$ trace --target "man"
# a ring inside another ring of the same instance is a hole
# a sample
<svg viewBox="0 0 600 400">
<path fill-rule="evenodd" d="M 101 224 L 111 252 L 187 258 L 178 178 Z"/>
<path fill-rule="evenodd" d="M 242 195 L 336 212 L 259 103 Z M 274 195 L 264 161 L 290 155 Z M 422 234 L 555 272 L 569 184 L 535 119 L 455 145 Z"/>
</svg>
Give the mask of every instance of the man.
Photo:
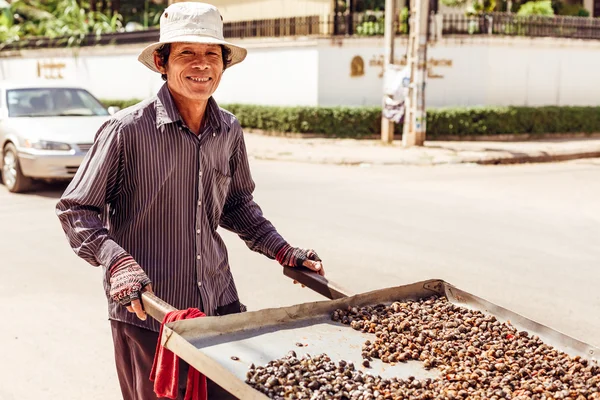
<svg viewBox="0 0 600 400">
<path fill-rule="evenodd" d="M 218 107 L 212 96 L 219 84 L 224 70 L 244 60 L 247 50 L 224 41 L 222 19 L 216 7 L 201 3 L 175 3 L 167 8 L 161 16 L 160 41 L 144 48 L 138 60 L 167 81 L 156 96 L 118 113 L 100 128 L 93 145 L 76 175 L 57 205 L 57 213 L 73 249 L 79 256 L 95 266 L 102 265 L 114 343 L 117 371 L 124 399 L 156 399 L 149 377 L 160 325 L 156 321 L 148 320 L 140 302 L 141 291 L 153 291 L 161 298 L 178 309 L 197 307 L 210 316 L 241 312 L 241 307 L 230 269 L 225 245 L 216 231 L 218 226 L 237 233 L 251 249 L 290 267 L 303 265 L 323 275 L 321 261 L 314 251 L 292 247 L 281 237 L 253 200 L 254 183 L 251 177 L 242 129 L 234 116 Z"/>
</svg>

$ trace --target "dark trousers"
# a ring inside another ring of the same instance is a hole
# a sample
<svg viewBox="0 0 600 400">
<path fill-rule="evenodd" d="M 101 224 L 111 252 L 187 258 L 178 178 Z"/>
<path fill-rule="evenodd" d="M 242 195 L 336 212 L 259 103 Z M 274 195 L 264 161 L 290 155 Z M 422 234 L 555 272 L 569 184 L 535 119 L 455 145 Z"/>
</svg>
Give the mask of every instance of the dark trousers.
<svg viewBox="0 0 600 400">
<path fill-rule="evenodd" d="M 158 340 L 158 333 L 122 322 L 111 320 L 111 327 L 114 345 L 116 368 L 122 394 L 124 400 L 153 400 L 157 398 L 153 388 L 153 382 L 149 379 Z M 223 400 L 236 398 L 208 379 L 208 400 Z M 183 360 L 179 360 L 180 364 L 180 373 L 179 380 L 180 392 L 177 400 L 184 400 L 185 388 L 187 378 L 188 366 Z M 222 315 L 240 312 L 240 306 L 237 302 L 218 310 L 218 314 Z"/>
</svg>

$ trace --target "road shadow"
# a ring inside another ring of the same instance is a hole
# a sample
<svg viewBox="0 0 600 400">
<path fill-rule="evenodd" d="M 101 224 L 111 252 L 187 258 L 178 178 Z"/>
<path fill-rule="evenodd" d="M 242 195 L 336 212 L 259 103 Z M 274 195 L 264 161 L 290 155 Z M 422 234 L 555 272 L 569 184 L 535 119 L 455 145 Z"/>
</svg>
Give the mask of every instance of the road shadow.
<svg viewBox="0 0 600 400">
<path fill-rule="evenodd" d="M 36 182 L 33 189 L 27 194 L 43 197 L 59 199 L 61 197 L 70 182 L 66 182 L 54 182 L 50 183 L 42 182 Z"/>
<path fill-rule="evenodd" d="M 50 182 L 37 181 L 33 183 L 31 188 L 26 192 L 13 195 L 20 196 L 37 196 L 41 197 L 59 199 L 62 195 L 67 187 L 70 181 Z M 2 182 L 0 180 L 0 185 L 4 186 Z"/>
</svg>

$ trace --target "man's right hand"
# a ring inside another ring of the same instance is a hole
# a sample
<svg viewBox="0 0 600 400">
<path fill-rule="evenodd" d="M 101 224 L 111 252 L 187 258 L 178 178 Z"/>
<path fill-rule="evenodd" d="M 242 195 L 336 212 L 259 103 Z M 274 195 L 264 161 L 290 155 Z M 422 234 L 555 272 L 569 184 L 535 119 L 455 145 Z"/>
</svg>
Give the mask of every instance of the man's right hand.
<svg viewBox="0 0 600 400">
<path fill-rule="evenodd" d="M 142 291 L 148 291 L 152 292 L 151 282 L 143 270 L 131 256 L 127 256 L 114 263 L 109 270 L 110 278 L 110 296 L 122 305 L 127 307 L 128 311 L 133 312 L 142 320 L 146 320 L 146 314 L 142 306 L 140 299 Z"/>
</svg>

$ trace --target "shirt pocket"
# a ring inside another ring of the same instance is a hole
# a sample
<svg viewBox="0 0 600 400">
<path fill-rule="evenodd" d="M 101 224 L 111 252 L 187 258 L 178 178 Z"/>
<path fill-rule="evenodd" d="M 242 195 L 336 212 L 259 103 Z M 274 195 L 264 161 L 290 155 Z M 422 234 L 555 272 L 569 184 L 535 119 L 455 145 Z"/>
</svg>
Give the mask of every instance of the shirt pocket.
<svg viewBox="0 0 600 400">
<path fill-rule="evenodd" d="M 223 165 L 217 165 L 212 168 L 212 182 L 210 190 L 211 196 L 211 225 L 215 231 L 216 230 L 228 197 L 232 178 L 229 173 L 229 167 L 228 163 Z"/>
</svg>

